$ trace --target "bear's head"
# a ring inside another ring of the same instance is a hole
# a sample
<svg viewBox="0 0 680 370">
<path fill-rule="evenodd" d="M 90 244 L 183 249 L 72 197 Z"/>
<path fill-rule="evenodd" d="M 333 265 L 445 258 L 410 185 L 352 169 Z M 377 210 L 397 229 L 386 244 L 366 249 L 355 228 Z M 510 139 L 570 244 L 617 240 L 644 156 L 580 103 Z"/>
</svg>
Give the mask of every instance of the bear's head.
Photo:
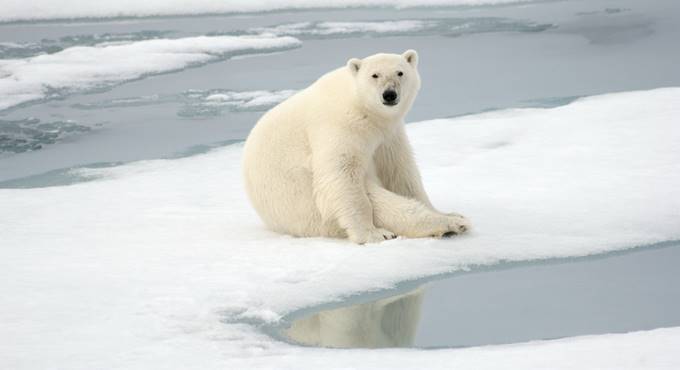
<svg viewBox="0 0 680 370">
<path fill-rule="evenodd" d="M 418 58 L 417 51 L 409 50 L 401 54 L 376 54 L 362 59 L 352 58 L 347 62 L 347 66 L 355 82 L 357 97 L 363 106 L 374 114 L 389 117 L 403 117 L 409 110 L 420 88 L 420 77 L 417 70 Z"/>
</svg>

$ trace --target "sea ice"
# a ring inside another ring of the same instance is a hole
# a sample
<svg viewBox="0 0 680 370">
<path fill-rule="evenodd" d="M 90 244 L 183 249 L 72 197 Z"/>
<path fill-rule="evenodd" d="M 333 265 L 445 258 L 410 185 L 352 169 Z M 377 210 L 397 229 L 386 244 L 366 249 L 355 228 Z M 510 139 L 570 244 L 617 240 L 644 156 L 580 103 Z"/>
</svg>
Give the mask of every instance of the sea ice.
<svg viewBox="0 0 680 370">
<path fill-rule="evenodd" d="M 71 47 L 53 54 L 47 54 L 21 59 L 0 60 L 0 110 L 31 101 L 63 96 L 65 94 L 110 86 L 149 75 L 173 71 L 226 58 L 233 55 L 255 52 L 274 51 L 298 47 L 301 42 L 292 37 L 248 36 L 200 36 L 175 39 L 155 39 L 123 43 Z"/>
<path fill-rule="evenodd" d="M 547 109 L 516 109 L 410 124 L 407 129 L 432 202 L 443 211 L 459 211 L 470 218 L 475 228 L 469 235 L 444 240 L 400 239 L 362 247 L 343 240 L 293 238 L 267 231 L 246 200 L 240 174 L 241 145 L 233 145 L 188 158 L 144 161 L 107 168 L 79 171 L 98 180 L 67 186 L 0 190 L 0 325 L 0 367 L 11 369 L 58 367 L 72 369 L 113 368 L 298 368 L 441 368 L 563 368 L 608 367 L 679 368 L 680 328 L 491 347 L 433 350 L 338 351 L 294 346 L 276 341 L 258 330 L 258 325 L 276 322 L 284 315 L 301 308 L 340 300 L 349 295 L 394 287 L 397 282 L 503 263 L 603 253 L 680 239 L 680 129 L 676 123 L 680 113 L 680 87 L 603 95 L 582 99 L 562 107 Z"/>
</svg>

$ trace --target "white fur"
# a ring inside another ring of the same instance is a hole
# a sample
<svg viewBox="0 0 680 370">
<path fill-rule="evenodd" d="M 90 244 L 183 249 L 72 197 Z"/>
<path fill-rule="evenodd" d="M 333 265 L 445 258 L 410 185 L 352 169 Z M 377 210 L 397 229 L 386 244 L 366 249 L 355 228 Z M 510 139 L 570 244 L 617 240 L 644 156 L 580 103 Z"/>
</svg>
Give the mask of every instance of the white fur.
<svg viewBox="0 0 680 370">
<path fill-rule="evenodd" d="M 463 232 L 469 228 L 468 222 L 461 215 L 440 213 L 433 208 L 424 190 L 403 125 L 403 118 L 410 108 L 421 85 L 417 69 L 418 57 L 416 51 L 410 50 L 402 54 L 378 54 L 362 59 L 350 59 L 345 66 L 323 76 L 313 84 L 267 112 L 252 130 L 245 144 L 244 155 L 244 175 L 248 194 L 253 205 L 266 224 L 273 230 L 298 236 L 347 237 L 355 243 L 377 242 L 398 236 L 411 237 L 439 237 Z M 391 106 L 383 104 L 383 93 L 388 88 L 398 93 L 398 104 Z"/>
</svg>

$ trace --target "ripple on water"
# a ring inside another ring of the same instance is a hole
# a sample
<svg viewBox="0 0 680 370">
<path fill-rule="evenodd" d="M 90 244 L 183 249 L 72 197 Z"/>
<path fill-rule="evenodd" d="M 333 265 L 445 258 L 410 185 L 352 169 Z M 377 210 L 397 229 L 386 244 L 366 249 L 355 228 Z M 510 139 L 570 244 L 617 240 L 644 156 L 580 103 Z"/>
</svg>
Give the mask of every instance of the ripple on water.
<svg viewBox="0 0 680 370">
<path fill-rule="evenodd" d="M 17 120 L 0 120 L 0 154 L 7 153 L 20 153 L 40 149 L 47 145 L 52 144 L 70 137 L 90 131 L 94 128 L 100 127 L 103 124 L 97 124 L 93 126 L 83 125 L 71 120 L 55 121 L 44 122 L 36 118 L 26 118 Z"/>
</svg>

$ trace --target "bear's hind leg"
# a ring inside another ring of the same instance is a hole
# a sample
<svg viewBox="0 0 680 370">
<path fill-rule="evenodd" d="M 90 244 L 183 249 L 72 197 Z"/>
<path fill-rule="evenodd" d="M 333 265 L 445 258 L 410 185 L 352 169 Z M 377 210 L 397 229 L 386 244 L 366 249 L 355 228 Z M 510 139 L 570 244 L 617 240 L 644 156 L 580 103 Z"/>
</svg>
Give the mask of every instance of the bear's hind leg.
<svg viewBox="0 0 680 370">
<path fill-rule="evenodd" d="M 373 209 L 374 222 L 376 226 L 390 230 L 398 235 L 412 238 L 431 237 L 440 237 L 463 233 L 470 228 L 469 221 L 460 215 L 445 215 L 434 211 L 424 204 L 414 199 L 407 198 L 389 191 L 372 180 L 367 185 L 367 194 L 372 205 Z"/>
</svg>

